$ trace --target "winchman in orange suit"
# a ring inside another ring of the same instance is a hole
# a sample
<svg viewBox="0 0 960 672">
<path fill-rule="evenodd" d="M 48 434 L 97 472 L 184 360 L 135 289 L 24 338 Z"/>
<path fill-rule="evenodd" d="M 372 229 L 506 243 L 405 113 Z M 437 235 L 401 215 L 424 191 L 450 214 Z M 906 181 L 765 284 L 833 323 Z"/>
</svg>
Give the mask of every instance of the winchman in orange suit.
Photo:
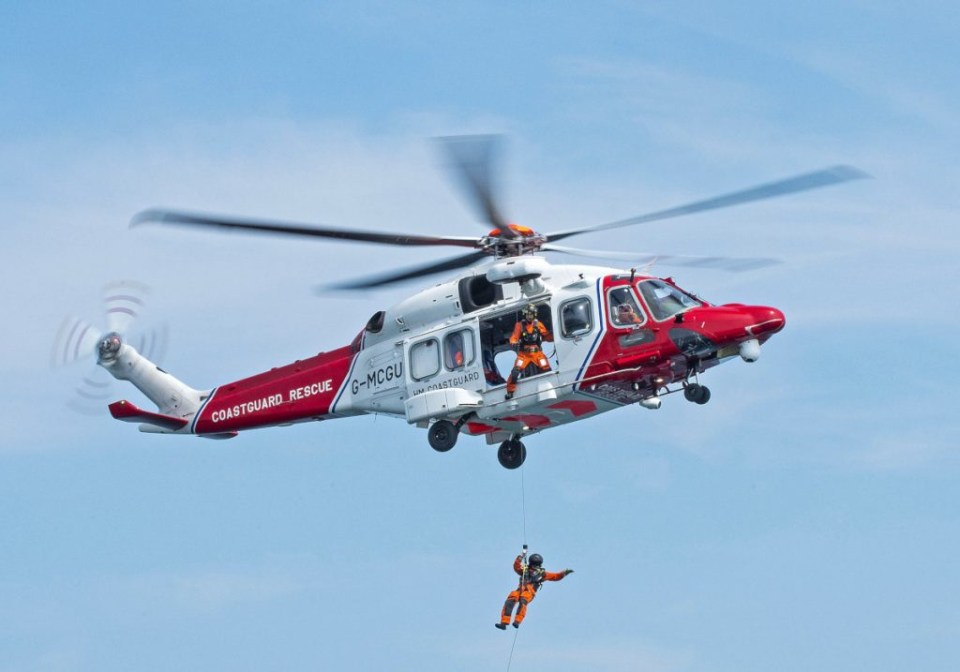
<svg viewBox="0 0 960 672">
<path fill-rule="evenodd" d="M 501 621 L 494 626 L 504 631 L 509 623 L 515 606 L 519 604 L 512 626 L 517 629 L 525 618 L 527 606 L 534 598 L 543 581 L 559 581 L 573 572 L 572 568 L 555 573 L 545 571 L 542 567 L 543 559 L 541 555 L 536 553 L 530 555 L 528 563 L 526 559 L 526 546 L 523 553 L 516 558 L 513 566 L 514 570 L 521 578 L 517 589 L 509 593 L 504 605 L 501 615 Z"/>
<path fill-rule="evenodd" d="M 552 342 L 553 337 L 549 330 L 537 319 L 537 309 L 535 305 L 531 304 L 524 307 L 521 320 L 517 322 L 509 341 L 517 350 L 517 358 L 507 382 L 506 399 L 511 399 L 516 389 L 518 378 L 528 365 L 534 364 L 542 371 L 550 371 L 550 364 L 543 352 L 541 345 L 544 340 Z"/>
</svg>

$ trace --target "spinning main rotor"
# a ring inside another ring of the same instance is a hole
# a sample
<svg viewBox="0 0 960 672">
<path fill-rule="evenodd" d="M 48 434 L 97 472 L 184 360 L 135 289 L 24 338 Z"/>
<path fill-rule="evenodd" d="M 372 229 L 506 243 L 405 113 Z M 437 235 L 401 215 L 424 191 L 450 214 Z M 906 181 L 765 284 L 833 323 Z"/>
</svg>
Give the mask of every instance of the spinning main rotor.
<svg viewBox="0 0 960 672">
<path fill-rule="evenodd" d="M 450 159 L 451 170 L 481 221 L 495 228 L 482 237 L 432 236 L 347 229 L 316 225 L 195 213 L 157 208 L 146 210 L 135 215 L 130 225 L 156 223 L 305 237 L 316 237 L 367 243 L 401 246 L 452 246 L 471 249 L 469 253 L 385 274 L 334 285 L 336 289 L 362 289 L 378 287 L 466 267 L 486 257 L 506 258 L 546 251 L 589 257 L 633 261 L 654 260 L 665 264 L 708 267 L 732 271 L 748 270 L 774 264 L 776 260 L 764 258 L 697 257 L 587 250 L 556 245 L 559 241 L 579 235 L 640 224 L 777 197 L 867 177 L 865 173 L 853 167 L 840 165 L 772 182 L 671 208 L 599 225 L 543 234 L 528 227 L 510 223 L 503 215 L 494 192 L 492 169 L 500 143 L 500 136 L 458 136 L 439 140 Z"/>
</svg>

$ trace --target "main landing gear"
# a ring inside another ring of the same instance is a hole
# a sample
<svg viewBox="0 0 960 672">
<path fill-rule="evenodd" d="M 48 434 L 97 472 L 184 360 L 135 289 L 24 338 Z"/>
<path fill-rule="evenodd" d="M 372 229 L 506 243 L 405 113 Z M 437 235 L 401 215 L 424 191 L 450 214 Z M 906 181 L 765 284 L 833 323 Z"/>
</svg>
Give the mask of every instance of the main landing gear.
<svg viewBox="0 0 960 672">
<path fill-rule="evenodd" d="M 431 447 L 438 452 L 446 452 L 453 448 L 457 441 L 463 421 L 455 423 L 445 420 L 439 420 L 431 425 L 428 430 L 428 440 Z M 519 438 L 515 437 L 501 443 L 497 453 L 498 461 L 504 467 L 511 470 L 520 467 L 526 459 L 526 448 Z"/>
<path fill-rule="evenodd" d="M 439 420 L 432 425 L 428 430 L 428 440 L 431 447 L 438 452 L 446 452 L 453 448 L 457 441 L 459 432 L 459 428 L 453 423 L 447 420 Z"/>
<path fill-rule="evenodd" d="M 684 396 L 687 400 L 701 405 L 705 404 L 709 401 L 711 394 L 708 387 L 695 383 L 684 386 Z"/>
<path fill-rule="evenodd" d="M 526 450 L 524 444 L 517 438 L 511 438 L 500 445 L 497 455 L 499 463 L 504 467 L 508 469 L 515 469 L 521 466 L 525 460 L 526 454 Z"/>
</svg>

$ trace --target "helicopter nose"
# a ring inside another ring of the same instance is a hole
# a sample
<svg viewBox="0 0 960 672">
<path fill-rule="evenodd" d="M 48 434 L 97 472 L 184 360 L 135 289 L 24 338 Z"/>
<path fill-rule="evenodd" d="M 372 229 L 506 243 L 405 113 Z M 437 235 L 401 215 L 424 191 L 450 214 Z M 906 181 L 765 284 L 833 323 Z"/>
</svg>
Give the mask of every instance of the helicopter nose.
<svg viewBox="0 0 960 672">
<path fill-rule="evenodd" d="M 747 331 L 754 336 L 779 332 L 785 325 L 785 316 L 781 310 L 771 307 L 758 306 L 749 308 L 749 314 L 751 315 L 753 323 L 747 327 Z"/>
</svg>

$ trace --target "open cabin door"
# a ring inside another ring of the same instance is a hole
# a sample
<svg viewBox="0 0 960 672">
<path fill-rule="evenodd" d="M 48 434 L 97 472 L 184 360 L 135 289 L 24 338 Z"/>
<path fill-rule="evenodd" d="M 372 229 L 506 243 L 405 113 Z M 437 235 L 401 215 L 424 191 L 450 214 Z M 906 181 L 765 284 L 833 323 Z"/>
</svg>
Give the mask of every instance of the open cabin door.
<svg viewBox="0 0 960 672">
<path fill-rule="evenodd" d="M 550 366 L 549 371 L 542 371 L 534 365 L 527 366 L 517 375 L 517 390 L 514 396 L 515 404 L 526 405 L 556 397 L 559 380 L 559 362 L 555 340 L 553 309 L 551 297 L 542 297 L 533 301 L 520 303 L 507 310 L 483 316 L 479 322 L 479 338 L 487 404 L 491 404 L 503 401 L 506 393 L 507 381 L 517 362 L 516 347 L 509 341 L 522 317 L 521 313 L 524 306 L 533 304 L 537 311 L 537 320 L 545 326 L 554 340 L 544 339 L 540 346 Z"/>
</svg>

